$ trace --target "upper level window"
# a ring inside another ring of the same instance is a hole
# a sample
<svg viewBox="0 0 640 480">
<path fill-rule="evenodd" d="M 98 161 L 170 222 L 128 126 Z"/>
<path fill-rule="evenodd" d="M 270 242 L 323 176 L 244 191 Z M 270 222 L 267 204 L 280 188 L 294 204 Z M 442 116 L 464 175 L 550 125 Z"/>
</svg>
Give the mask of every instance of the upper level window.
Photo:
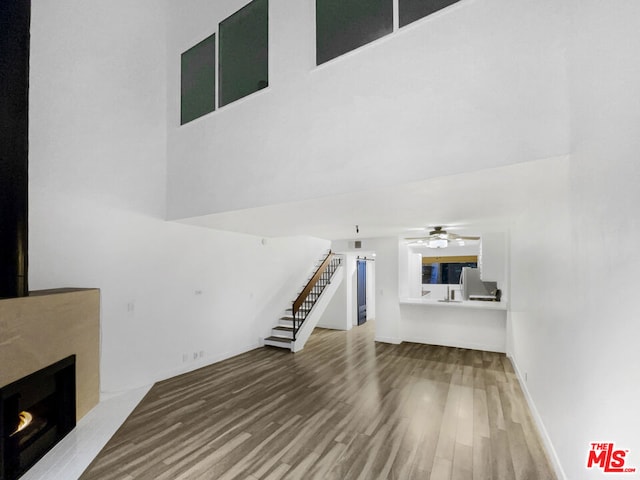
<svg viewBox="0 0 640 480">
<path fill-rule="evenodd" d="M 450 5 L 455 3 L 460 0 L 398 0 L 399 4 L 399 26 L 402 27 L 419 19 L 427 16 Z"/>
<path fill-rule="evenodd" d="M 316 64 L 319 65 L 393 32 L 393 0 L 316 0 Z"/>
<path fill-rule="evenodd" d="M 181 56 L 181 125 L 191 121 L 215 110 L 215 63 L 216 59 L 215 52 L 215 34 L 210 36 L 185 52 Z"/>
<path fill-rule="evenodd" d="M 251 94 L 268 86 L 268 0 L 253 0 L 252 2 L 223 21 L 219 25 L 220 58 L 219 63 L 219 106 L 223 106 L 234 101 Z"/>
</svg>

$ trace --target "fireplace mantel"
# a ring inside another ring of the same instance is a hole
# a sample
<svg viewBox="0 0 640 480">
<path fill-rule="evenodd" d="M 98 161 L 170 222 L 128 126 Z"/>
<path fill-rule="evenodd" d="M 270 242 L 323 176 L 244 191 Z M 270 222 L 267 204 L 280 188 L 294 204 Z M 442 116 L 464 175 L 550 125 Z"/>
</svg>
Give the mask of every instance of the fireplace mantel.
<svg viewBox="0 0 640 480">
<path fill-rule="evenodd" d="M 61 289 L 31 292 L 30 296 L 0 300 L 0 383 L 0 387 L 5 386 L 21 378 L 71 355 L 76 354 L 76 395 L 77 407 L 76 416 L 78 421 L 99 402 L 99 337 L 100 293 L 98 289 L 68 289 Z"/>
</svg>

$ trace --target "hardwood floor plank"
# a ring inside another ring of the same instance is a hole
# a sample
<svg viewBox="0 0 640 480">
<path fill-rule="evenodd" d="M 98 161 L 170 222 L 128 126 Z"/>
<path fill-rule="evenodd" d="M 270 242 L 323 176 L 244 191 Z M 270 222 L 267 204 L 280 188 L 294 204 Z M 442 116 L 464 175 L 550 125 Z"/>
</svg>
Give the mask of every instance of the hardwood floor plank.
<svg viewBox="0 0 640 480">
<path fill-rule="evenodd" d="M 350 443 L 346 445 L 343 454 L 338 459 L 338 460 L 328 472 L 326 478 L 330 480 L 344 480 L 358 457 L 368 446 L 370 438 L 364 435 L 356 435 Z"/>
<path fill-rule="evenodd" d="M 372 469 L 373 472 L 377 472 L 377 479 L 386 479 L 390 477 L 390 473 L 396 458 L 406 432 L 408 428 L 409 420 L 408 418 L 400 418 L 398 421 L 394 423 L 393 429 L 383 443 L 380 451 L 374 461 Z"/>
<path fill-rule="evenodd" d="M 283 478 L 290 468 L 290 466 L 286 464 L 280 463 L 277 468 L 272 471 L 266 478 L 265 476 L 265 480 L 279 480 Z M 254 476 L 251 477 L 257 479 L 260 477 L 253 477 Z"/>
<path fill-rule="evenodd" d="M 451 476 L 452 480 L 472 480 L 473 456 L 473 447 L 470 445 L 466 445 L 456 442 L 454 453 L 454 458 L 452 464 L 452 474 Z"/>
<path fill-rule="evenodd" d="M 449 392 L 439 433 L 436 451 L 436 457 L 448 460 L 453 461 L 458 422 L 458 413 L 462 387 L 454 383 L 454 379 L 452 377 L 452 383 L 449 387 Z"/>
<path fill-rule="evenodd" d="M 491 443 L 489 437 L 480 436 L 476 436 L 474 439 L 472 466 L 473 480 L 494 480 L 492 464 Z"/>
<path fill-rule="evenodd" d="M 453 461 L 436 456 L 434 462 L 433 469 L 430 475 L 430 480 L 450 480 L 451 478 L 452 462 Z"/>
<path fill-rule="evenodd" d="M 295 423 L 299 420 L 300 416 L 295 416 L 290 419 L 284 424 L 273 430 L 273 432 L 263 440 L 250 451 L 246 453 L 240 461 L 218 478 L 218 480 L 229 480 L 239 478 L 241 473 L 245 473 L 254 462 L 254 461 L 259 455 L 263 454 L 266 448 L 272 441 L 280 436 Z"/>
<path fill-rule="evenodd" d="M 283 477 L 284 479 L 295 480 L 307 478 L 307 472 L 318 459 L 320 455 L 312 451 L 307 454 L 304 458 Z"/>
<path fill-rule="evenodd" d="M 346 449 L 346 445 L 334 442 L 329 447 L 319 458 L 308 473 L 308 478 L 312 478 L 323 479 L 328 477 L 328 473 L 336 462 L 344 453 Z"/>
<path fill-rule="evenodd" d="M 197 479 L 236 480 L 324 479 L 542 480 L 555 479 L 510 361 L 502 354 L 454 348 L 406 343 L 398 345 L 375 343 L 373 322 L 346 332 L 316 329 L 304 350 L 295 354 L 265 347 L 156 384 L 83 474 L 80 480 L 190 480 Z"/>
<path fill-rule="evenodd" d="M 474 402 L 474 395 L 473 384 L 470 386 L 463 386 L 460 390 L 460 398 L 457 417 L 456 438 L 456 443 L 457 443 L 471 447 L 473 445 L 474 417 L 474 410 L 473 406 Z"/>
<path fill-rule="evenodd" d="M 475 388 L 473 391 L 473 411 L 474 419 L 473 424 L 474 444 L 479 437 L 489 438 L 490 432 L 488 412 L 486 391 L 481 389 Z"/>
</svg>

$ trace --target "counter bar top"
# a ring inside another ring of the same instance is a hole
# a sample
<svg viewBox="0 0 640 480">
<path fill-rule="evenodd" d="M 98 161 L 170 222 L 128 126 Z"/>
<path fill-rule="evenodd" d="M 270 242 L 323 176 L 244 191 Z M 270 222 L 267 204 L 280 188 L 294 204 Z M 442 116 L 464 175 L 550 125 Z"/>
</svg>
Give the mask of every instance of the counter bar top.
<svg viewBox="0 0 640 480">
<path fill-rule="evenodd" d="M 498 302 L 492 301 L 479 301 L 475 300 L 455 301 L 446 302 L 435 299 L 411 298 L 400 298 L 399 303 L 402 305 L 416 305 L 441 307 L 464 308 L 471 309 L 494 310 L 507 310 L 507 302 L 505 301 Z"/>
</svg>

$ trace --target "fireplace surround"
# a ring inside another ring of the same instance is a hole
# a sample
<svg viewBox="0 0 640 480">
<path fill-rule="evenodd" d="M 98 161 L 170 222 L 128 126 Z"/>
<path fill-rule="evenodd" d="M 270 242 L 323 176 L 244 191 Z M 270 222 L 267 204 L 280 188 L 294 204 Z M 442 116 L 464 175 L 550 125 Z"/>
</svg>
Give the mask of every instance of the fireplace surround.
<svg viewBox="0 0 640 480">
<path fill-rule="evenodd" d="M 76 356 L 72 355 L 1 388 L 0 389 L 0 480 L 14 480 L 18 478 L 72 430 L 76 424 L 76 381 L 75 372 Z"/>
<path fill-rule="evenodd" d="M 24 400 L 17 413 L 14 409 L 8 420 L 4 420 L 8 407 L 5 400 L 10 399 L 15 385 L 35 373 L 75 356 L 75 373 L 57 374 L 58 378 L 69 378 L 63 382 L 75 382 L 75 394 L 71 396 L 74 403 L 72 419 L 74 423 L 85 415 L 98 403 L 100 379 L 99 370 L 99 344 L 100 292 L 96 289 L 67 289 L 31 292 L 28 297 L 0 299 L 0 390 L 0 400 L 4 403 L 2 415 L 5 430 L 11 428 L 13 434 L 16 417 L 27 407 L 38 403 Z M 64 381 L 38 381 L 48 392 L 52 392 L 52 384 Z M 30 412 L 37 423 L 40 409 L 49 410 L 46 406 L 38 406 L 35 412 Z M 6 443 L 6 432 L 0 435 L 0 441 L 5 441 L 3 449 L 12 447 Z M 66 422 L 59 428 L 63 430 L 70 424 Z M 23 445 L 33 440 L 22 439 Z M 0 480 L 14 478 L 0 476 Z M 32 394 L 24 393 L 25 398 Z M 71 401 L 64 401 L 69 406 Z M 20 470 L 14 466 L 13 471 Z"/>
</svg>

